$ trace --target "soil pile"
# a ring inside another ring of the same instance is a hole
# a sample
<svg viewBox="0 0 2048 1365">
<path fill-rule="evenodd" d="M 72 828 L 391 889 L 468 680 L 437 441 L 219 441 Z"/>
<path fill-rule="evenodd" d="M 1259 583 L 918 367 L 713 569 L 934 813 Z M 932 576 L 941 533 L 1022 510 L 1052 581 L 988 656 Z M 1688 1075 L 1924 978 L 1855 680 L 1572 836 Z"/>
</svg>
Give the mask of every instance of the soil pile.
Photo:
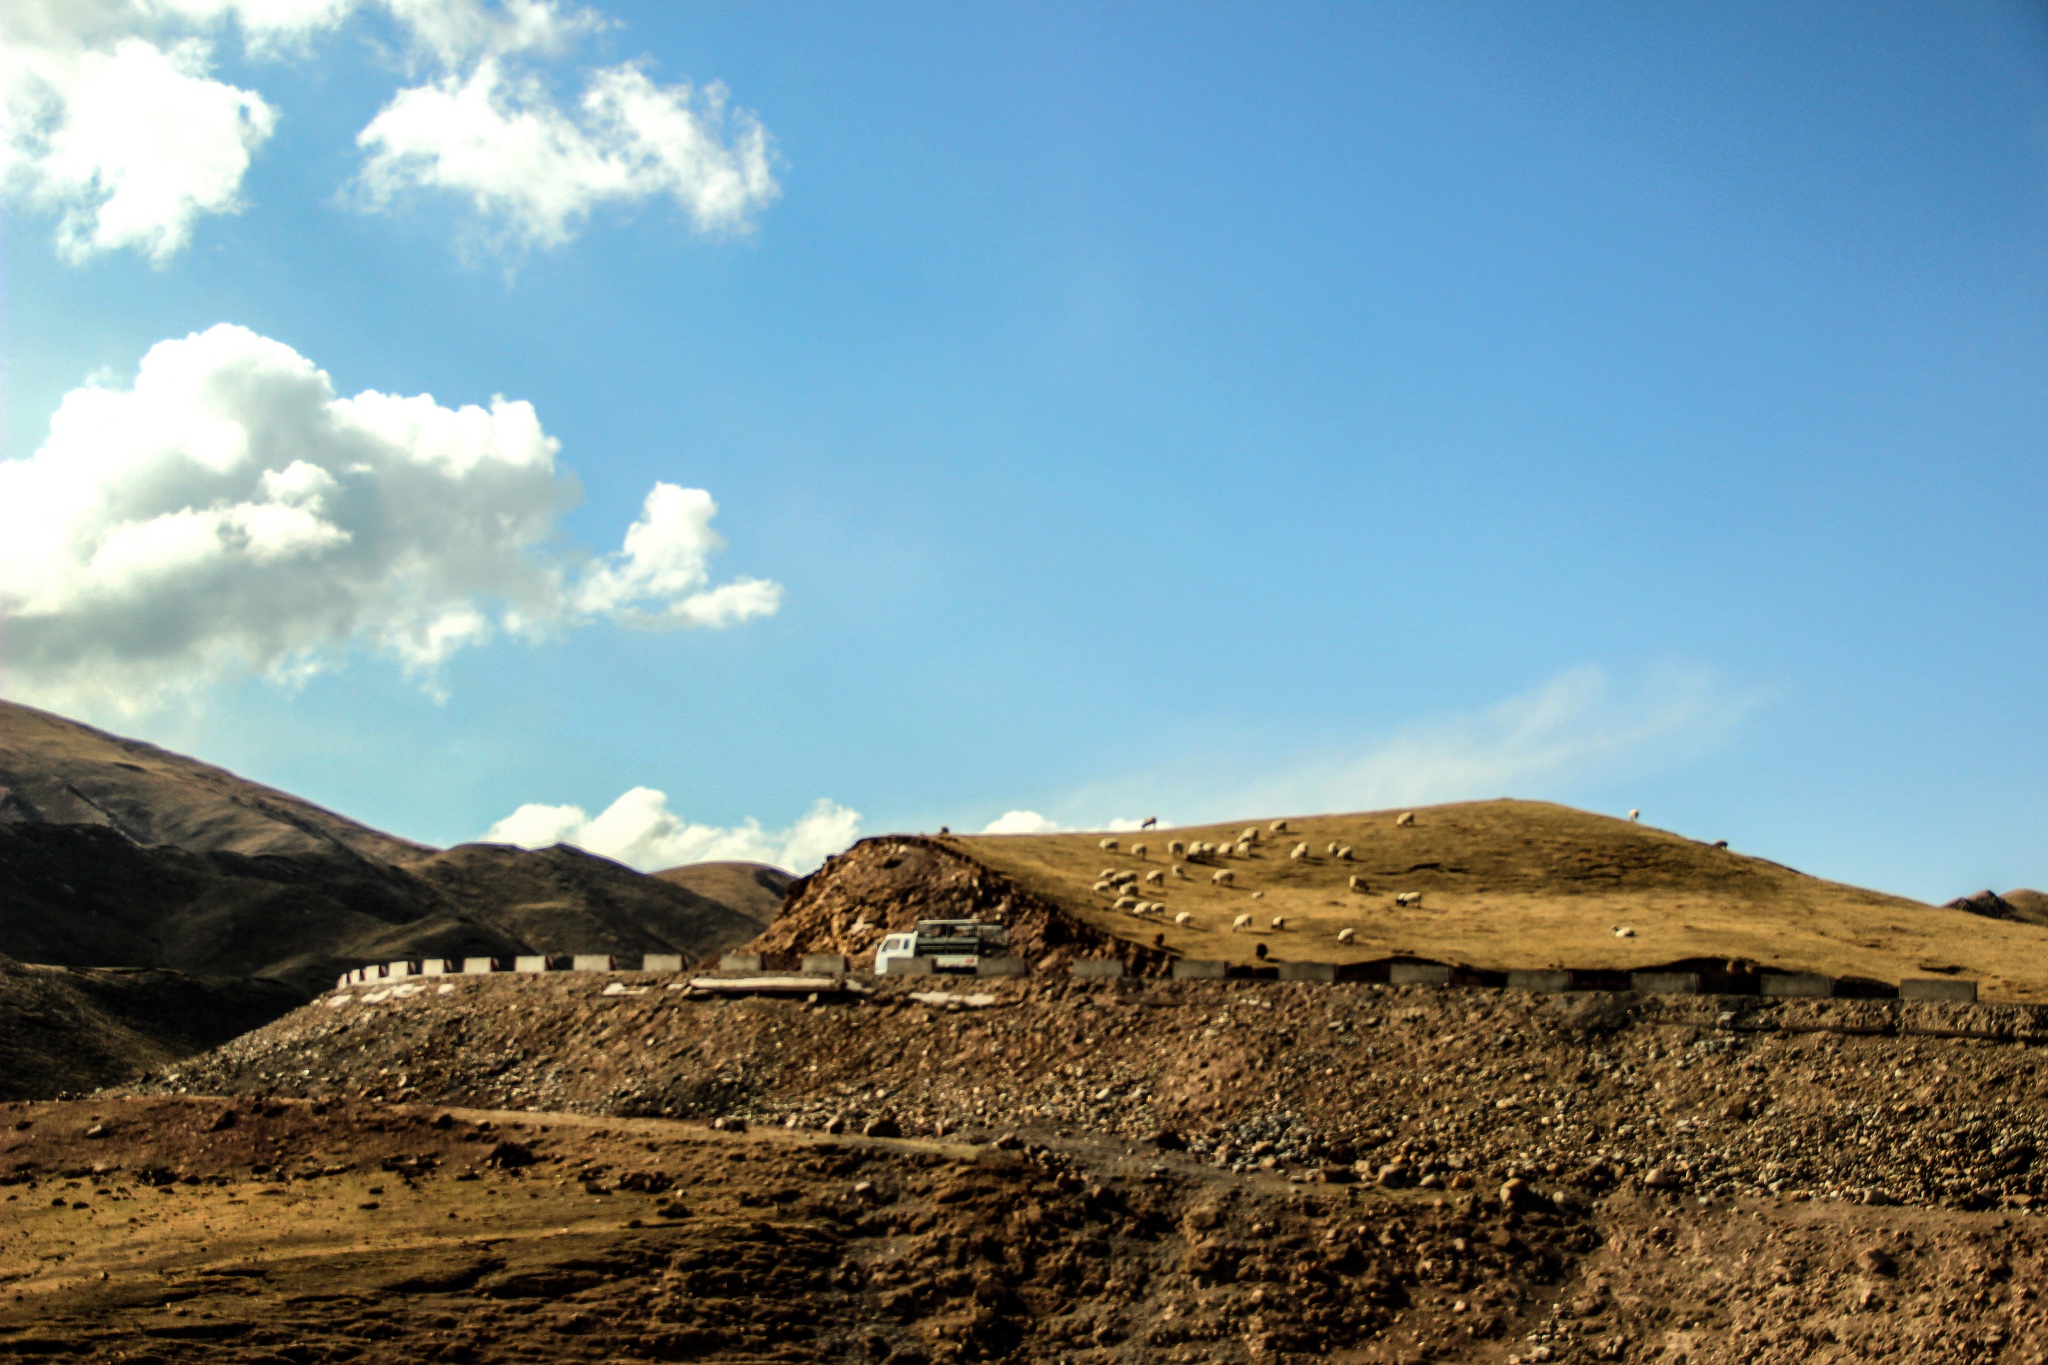
<svg viewBox="0 0 2048 1365">
<path fill-rule="evenodd" d="M 2017 910 L 2036 893 L 2016 892 L 2002 902 L 2016 912 L 1995 919 L 1814 878 L 1775 863 L 1642 825 L 1547 803 L 1505 800 L 1371 813 L 1271 820 L 1120 835 L 1071 834 L 866 840 L 797 886 L 762 947 L 871 954 L 885 929 L 962 909 L 1066 921 L 1043 932 L 1092 951 L 1105 938 L 1163 949 L 1170 956 L 1251 964 L 1262 945 L 1270 959 L 1347 963 L 1414 957 L 1499 972 L 1519 969 L 1646 970 L 1681 962 L 1714 962 L 1891 982 L 1934 974 L 1976 978 L 1984 998 L 2048 1002 L 2048 930 Z M 1196 843 L 1213 844 L 1212 852 L 1173 852 Z"/>
<path fill-rule="evenodd" d="M 82 1092 L 131 1080 L 147 1069 L 218 1044 L 265 1023 L 301 1003 L 299 994 L 281 983 L 237 978 L 198 978 L 161 970 L 65 968 L 25 965 L 0 956 L 0 1101 Z"/>
</svg>

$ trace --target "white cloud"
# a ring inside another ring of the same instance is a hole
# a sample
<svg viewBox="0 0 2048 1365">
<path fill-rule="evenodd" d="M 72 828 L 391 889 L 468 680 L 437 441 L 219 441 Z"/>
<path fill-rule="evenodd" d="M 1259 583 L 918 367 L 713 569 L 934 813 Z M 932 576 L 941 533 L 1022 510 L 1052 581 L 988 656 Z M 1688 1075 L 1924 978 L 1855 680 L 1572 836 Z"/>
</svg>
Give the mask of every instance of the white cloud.
<svg viewBox="0 0 2048 1365">
<path fill-rule="evenodd" d="M 1062 832 L 1064 827 L 1035 811 L 1029 810 L 1011 810 L 985 826 L 982 834 L 1041 834 Z"/>
<path fill-rule="evenodd" d="M 717 508 L 704 492 L 657 483 L 619 553 L 583 564 L 548 546 L 577 489 L 554 465 L 558 447 L 529 404 L 496 397 L 488 408 L 369 391 L 339 398 L 327 375 L 287 345 L 225 324 L 151 348 L 130 388 L 87 386 L 67 394 L 33 457 L 0 463 L 0 617 L 6 620 L 8 691 L 21 697 L 134 710 L 221 678 L 252 672 L 299 679 L 332 666 L 355 644 L 392 657 L 433 688 L 438 667 L 456 652 L 506 632 L 529 639 L 577 622 L 608 618 L 643 627 L 724 626 L 776 610 L 780 587 L 750 578 L 712 587 L 706 560 L 723 545 L 708 525 Z"/>
<path fill-rule="evenodd" d="M 725 87 L 657 86 L 638 66 L 622 65 L 593 72 L 574 116 L 559 107 L 538 77 L 509 71 L 489 57 L 467 72 L 401 90 L 357 137 L 367 156 L 358 181 L 368 204 L 382 208 L 407 191 L 440 190 L 467 198 L 478 216 L 521 245 L 555 246 L 567 241 L 593 209 L 606 203 L 630 203 L 669 195 L 702 231 L 738 231 L 776 195 L 768 136 L 747 111 L 727 112 Z"/>
<path fill-rule="evenodd" d="M 594 818 L 579 807 L 526 804 L 491 827 L 484 840 L 537 849 L 564 842 L 649 872 L 694 862 L 733 860 L 765 862 L 798 872 L 812 872 L 828 855 L 842 851 L 859 837 L 860 813 L 821 799 L 784 830 L 766 831 L 752 818 L 732 829 L 692 824 L 669 809 L 664 792 L 638 786 L 625 793 Z"/>
</svg>

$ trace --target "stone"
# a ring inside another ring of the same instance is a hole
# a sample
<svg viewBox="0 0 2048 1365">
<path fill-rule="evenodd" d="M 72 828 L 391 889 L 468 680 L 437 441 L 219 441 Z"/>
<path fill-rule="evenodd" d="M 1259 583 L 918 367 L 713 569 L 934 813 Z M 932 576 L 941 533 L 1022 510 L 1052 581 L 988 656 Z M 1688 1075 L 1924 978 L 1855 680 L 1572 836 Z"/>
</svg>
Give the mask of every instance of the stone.
<svg viewBox="0 0 2048 1365">
<path fill-rule="evenodd" d="M 863 1128 L 863 1136 L 871 1138 L 899 1138 L 903 1135 L 900 1124 L 892 1117 L 882 1116 L 869 1121 Z"/>
<path fill-rule="evenodd" d="M 1973 980 L 1931 978 L 1927 979 L 1908 979 L 1900 982 L 1899 995 L 1901 999 L 1930 1001 L 1970 1003 L 1977 999 L 1977 982 Z"/>
<path fill-rule="evenodd" d="M 1511 970 L 1507 975 L 1508 988 L 1536 992 L 1565 992 L 1571 989 L 1571 972 L 1563 970 Z"/>
<path fill-rule="evenodd" d="M 823 1126 L 823 1131 L 829 1135 L 838 1135 L 844 1133 L 847 1124 L 842 1116 L 835 1115 L 828 1118 Z"/>
<path fill-rule="evenodd" d="M 1887 1251 L 1880 1247 L 1871 1247 L 1864 1250 L 1859 1257 L 1860 1264 L 1867 1274 L 1882 1277 L 1890 1277 L 1896 1274 L 1896 1264 L 1894 1259 Z"/>
<path fill-rule="evenodd" d="M 534 1163 L 535 1158 L 531 1149 L 523 1143 L 509 1140 L 501 1140 L 495 1144 L 485 1158 L 485 1164 L 502 1169 L 526 1168 Z"/>
</svg>

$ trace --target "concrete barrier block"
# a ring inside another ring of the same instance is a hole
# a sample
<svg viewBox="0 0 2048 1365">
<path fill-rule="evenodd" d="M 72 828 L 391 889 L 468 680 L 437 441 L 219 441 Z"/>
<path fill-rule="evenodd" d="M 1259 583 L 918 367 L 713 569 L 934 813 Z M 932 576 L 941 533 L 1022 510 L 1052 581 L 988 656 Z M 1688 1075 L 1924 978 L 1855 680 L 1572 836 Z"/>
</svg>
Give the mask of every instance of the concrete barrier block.
<svg viewBox="0 0 2048 1365">
<path fill-rule="evenodd" d="M 1536 992 L 1566 992 L 1572 988 L 1571 972 L 1564 970 L 1512 970 L 1507 973 L 1507 988 Z"/>
<path fill-rule="evenodd" d="M 1825 975 L 1806 973 L 1767 973 L 1760 977 L 1760 993 L 1767 997 L 1800 998 L 1825 998 L 1834 994 L 1834 979 Z"/>
<path fill-rule="evenodd" d="M 647 954 L 642 956 L 640 970 L 648 972 L 662 972 L 679 973 L 684 969 L 683 956 L 679 954 Z"/>
<path fill-rule="evenodd" d="M 884 964 L 884 974 L 902 976 L 932 976 L 934 970 L 931 959 L 922 957 L 895 958 Z"/>
<path fill-rule="evenodd" d="M 1700 974 L 1683 972 L 1635 972 L 1630 975 L 1631 990 L 1642 993 L 1700 994 L 1702 990 L 1702 980 Z"/>
<path fill-rule="evenodd" d="M 495 968 L 493 959 L 489 957 L 467 957 L 462 960 L 462 974 L 490 974 Z"/>
<path fill-rule="evenodd" d="M 549 959 L 544 955 L 521 955 L 514 958 L 514 971 L 521 973 L 543 973 L 550 970 Z"/>
<path fill-rule="evenodd" d="M 763 970 L 762 959 L 760 954 L 726 953 L 720 957 L 719 971 L 724 973 L 739 974 L 760 974 Z"/>
<path fill-rule="evenodd" d="M 1278 964 L 1278 980 L 1291 981 L 1334 983 L 1337 978 L 1336 964 L 1313 962 L 1284 962 Z"/>
<path fill-rule="evenodd" d="M 421 974 L 423 965 L 420 961 L 406 960 L 387 963 L 387 976 L 392 978 L 409 977 Z"/>
<path fill-rule="evenodd" d="M 1170 972 L 1172 979 L 1223 979 L 1227 972 L 1227 964 L 1219 960 L 1205 960 L 1177 959 L 1172 962 Z"/>
<path fill-rule="evenodd" d="M 1070 965 L 1070 976 L 1080 979 L 1116 979 L 1124 976 L 1125 971 L 1123 963 L 1116 959 L 1080 959 Z"/>
<path fill-rule="evenodd" d="M 336 981 L 336 990 L 344 989 L 352 983 L 352 973 L 343 973 Z"/>
<path fill-rule="evenodd" d="M 847 973 L 849 966 L 847 958 L 840 954 L 818 953 L 820 954 L 804 954 L 801 958 L 800 967 L 801 973 L 842 976 Z"/>
<path fill-rule="evenodd" d="M 615 958 L 607 954 L 577 954 L 572 957 L 571 969 L 580 972 L 609 972 L 615 969 Z"/>
<path fill-rule="evenodd" d="M 982 957 L 977 962 L 976 975 L 987 977 L 1022 976 L 1027 973 L 1027 965 L 1022 959 L 1011 957 L 1002 957 L 998 958 Z"/>
<path fill-rule="evenodd" d="M 1394 963 L 1389 966 L 1389 982 L 1393 985 L 1448 986 L 1451 978 L 1451 969 L 1448 965 L 1416 963 Z"/>
<path fill-rule="evenodd" d="M 1899 993 L 1900 999 L 1967 1003 L 1977 1001 L 1977 984 L 1976 980 L 1932 979 L 1904 979 L 1900 984 Z"/>
<path fill-rule="evenodd" d="M 429 976 L 437 976 L 449 974 L 451 963 L 445 959 L 426 959 L 422 965 L 423 974 Z"/>
</svg>

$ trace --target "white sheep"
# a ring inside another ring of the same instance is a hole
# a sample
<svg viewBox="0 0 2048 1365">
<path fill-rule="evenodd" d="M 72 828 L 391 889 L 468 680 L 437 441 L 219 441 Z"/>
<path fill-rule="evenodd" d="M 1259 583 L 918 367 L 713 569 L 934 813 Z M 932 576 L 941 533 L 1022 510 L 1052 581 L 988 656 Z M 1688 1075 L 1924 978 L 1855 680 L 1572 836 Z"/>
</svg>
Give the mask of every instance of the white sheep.
<svg viewBox="0 0 2048 1365">
<path fill-rule="evenodd" d="M 1616 926 L 1613 931 L 1616 938 L 1630 938 L 1635 936 L 1635 931 L 1631 928 L 1623 926 Z"/>
<path fill-rule="evenodd" d="M 1627 819 L 1632 822 L 1638 822 L 1640 818 L 1640 810 L 1635 808 L 1631 808 L 1628 813 Z"/>
<path fill-rule="evenodd" d="M 1347 927 L 1339 931 L 1337 935 L 1337 941 L 1341 944 L 1349 945 L 1355 942 L 1356 936 L 1355 929 Z"/>
<path fill-rule="evenodd" d="M 1109 851 L 1116 851 L 1119 847 L 1119 843 L 1117 839 L 1113 838 L 1104 838 L 1099 841 L 1099 846 L 1102 850 Z"/>
<path fill-rule="evenodd" d="M 1333 858 L 1337 856 L 1339 846 L 1333 841 L 1326 844 L 1326 856 Z"/>
<path fill-rule="evenodd" d="M 1109 893 L 1116 889 L 1115 883 L 1107 880 L 1103 880 L 1095 883 L 1092 889 L 1098 893 Z"/>
<path fill-rule="evenodd" d="M 1285 929 L 1287 921 L 1285 915 L 1275 915 L 1271 921 L 1271 927 L 1277 931 L 1281 931 Z"/>
<path fill-rule="evenodd" d="M 1290 860 L 1299 862 L 1309 857 L 1309 849 L 1307 843 L 1297 843 L 1289 853 Z"/>
<path fill-rule="evenodd" d="M 1235 856 L 1242 858 L 1251 858 L 1251 848 L 1250 844 L 1241 841 L 1235 847 Z"/>
<path fill-rule="evenodd" d="M 1147 885 L 1162 885 L 1167 877 L 1164 871 L 1155 869 L 1147 872 L 1143 879 Z"/>
<path fill-rule="evenodd" d="M 1270 822 L 1270 831 L 1276 833 L 1283 833 L 1288 832 L 1288 821 L 1284 819 L 1278 819 Z"/>
<path fill-rule="evenodd" d="M 1229 885 L 1235 882 L 1235 872 L 1228 869 L 1220 869 L 1212 874 L 1212 884 L 1223 885 Z"/>
<path fill-rule="evenodd" d="M 1233 919 L 1231 926 L 1233 932 L 1249 930 L 1254 920 L 1250 914 L 1240 914 Z"/>
<path fill-rule="evenodd" d="M 1113 905 L 1113 909 L 1120 911 L 1128 911 L 1133 909 L 1138 903 L 1135 898 L 1127 896 L 1119 896 Z"/>
<path fill-rule="evenodd" d="M 1252 891 L 1250 894 L 1250 898 L 1254 900 L 1262 899 L 1265 893 L 1262 891 Z"/>
<path fill-rule="evenodd" d="M 1350 846 L 1339 846 L 1336 851 L 1335 856 L 1339 861 L 1353 861 L 1354 851 Z"/>
<path fill-rule="evenodd" d="M 1239 837 L 1239 842 L 1256 843 L 1260 837 L 1260 831 L 1256 825 L 1244 829 Z"/>
<path fill-rule="evenodd" d="M 1414 812 L 1404 812 L 1397 816 L 1396 823 L 1397 826 L 1413 826 L 1416 822 Z"/>
<path fill-rule="evenodd" d="M 1184 866 L 1180 864 L 1174 864 L 1171 869 L 1171 875 L 1178 879 L 1188 879 L 1188 874 Z"/>
<path fill-rule="evenodd" d="M 1186 855 L 1188 846 L 1184 840 L 1170 840 L 1167 846 L 1169 856 L 1178 858 Z"/>
<path fill-rule="evenodd" d="M 1193 916 L 1188 912 L 1183 911 L 1175 914 L 1172 921 L 1178 926 L 1184 927 L 1188 925 L 1192 922 Z"/>
<path fill-rule="evenodd" d="M 1367 883 L 1364 877 L 1354 874 L 1349 877 L 1349 886 L 1352 891 L 1359 892 L 1367 891 Z"/>
<path fill-rule="evenodd" d="M 1132 845 L 1130 851 L 1131 856 L 1135 857 L 1142 860 L 1147 857 L 1147 845 L 1142 842 L 1137 842 Z"/>
<path fill-rule="evenodd" d="M 1396 904 L 1402 906 L 1420 906 L 1424 894 L 1420 892 L 1403 892 L 1396 895 L 1395 900 Z"/>
</svg>

